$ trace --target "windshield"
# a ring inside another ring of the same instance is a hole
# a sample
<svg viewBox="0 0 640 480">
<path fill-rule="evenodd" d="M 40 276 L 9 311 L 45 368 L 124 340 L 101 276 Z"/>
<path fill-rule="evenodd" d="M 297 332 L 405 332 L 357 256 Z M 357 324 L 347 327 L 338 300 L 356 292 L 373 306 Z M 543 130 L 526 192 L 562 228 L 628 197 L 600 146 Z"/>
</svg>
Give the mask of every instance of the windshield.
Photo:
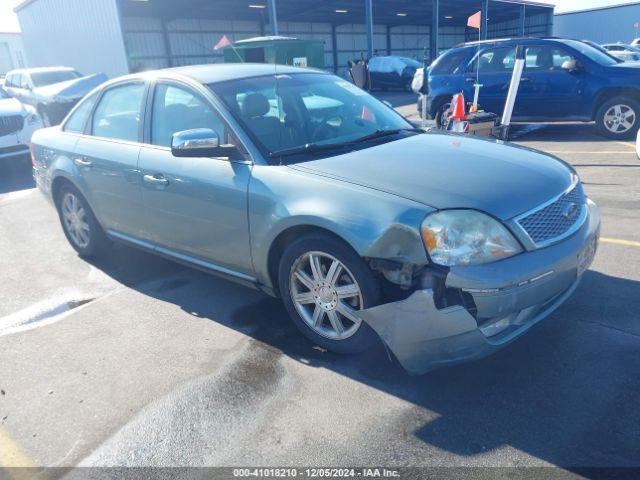
<svg viewBox="0 0 640 480">
<path fill-rule="evenodd" d="M 31 78 L 33 83 L 35 87 L 40 87 L 48 85 L 62 82 L 78 78 L 81 76 L 77 71 L 73 70 L 62 70 L 58 71 L 51 71 L 43 72 L 31 73 Z"/>
<path fill-rule="evenodd" d="M 0 99 L 7 99 L 12 97 L 1 87 L 0 88 Z"/>
<path fill-rule="evenodd" d="M 286 151 L 309 150 L 342 145 L 388 132 L 413 128 L 411 124 L 389 107 L 356 86 L 336 76 L 318 73 L 295 74 L 263 76 L 212 84 L 208 86 L 225 104 L 243 126 L 260 149 L 270 157 Z"/>
<path fill-rule="evenodd" d="M 563 43 L 573 48 L 581 53 L 586 56 L 593 61 L 601 65 L 606 66 L 614 65 L 621 62 L 608 54 L 603 52 L 599 49 L 594 48 L 594 47 L 583 42 L 572 40 L 563 40 Z"/>
</svg>

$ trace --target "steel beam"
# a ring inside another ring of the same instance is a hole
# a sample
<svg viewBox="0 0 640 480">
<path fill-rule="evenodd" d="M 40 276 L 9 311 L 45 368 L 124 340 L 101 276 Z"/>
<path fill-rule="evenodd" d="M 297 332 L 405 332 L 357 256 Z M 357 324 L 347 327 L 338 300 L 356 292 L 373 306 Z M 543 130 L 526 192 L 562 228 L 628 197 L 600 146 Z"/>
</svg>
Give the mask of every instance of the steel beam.
<svg viewBox="0 0 640 480">
<path fill-rule="evenodd" d="M 488 24 L 489 4 L 489 0 L 482 0 L 482 6 L 481 29 L 481 39 L 485 41 L 488 37 Z"/>
<path fill-rule="evenodd" d="M 333 49 L 332 47 L 333 61 L 333 70 L 335 74 L 336 72 L 337 74 L 339 65 L 338 64 L 339 61 L 338 56 L 338 46 L 336 29 L 336 25 L 332 23 L 331 27 L 332 41 Z"/>
<path fill-rule="evenodd" d="M 269 23 L 270 21 L 272 35 L 276 36 L 279 35 L 278 28 L 277 17 L 276 4 L 276 0 L 268 0 L 268 5 Z"/>
<path fill-rule="evenodd" d="M 439 0 L 432 0 L 432 16 L 430 32 L 430 58 L 432 63 L 438 56 L 439 46 Z"/>
<path fill-rule="evenodd" d="M 365 4 L 366 21 L 367 37 L 367 60 L 374 56 L 373 55 L 373 0 L 364 0 Z"/>
</svg>

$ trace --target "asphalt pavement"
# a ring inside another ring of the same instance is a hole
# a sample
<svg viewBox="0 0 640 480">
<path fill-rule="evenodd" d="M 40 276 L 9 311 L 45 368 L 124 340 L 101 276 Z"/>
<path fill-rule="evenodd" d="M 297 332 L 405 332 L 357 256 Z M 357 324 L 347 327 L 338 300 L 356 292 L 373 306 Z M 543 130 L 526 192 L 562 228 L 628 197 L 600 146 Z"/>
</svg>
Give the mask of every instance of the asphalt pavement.
<svg viewBox="0 0 640 480">
<path fill-rule="evenodd" d="M 107 258 L 95 263 L 80 259 L 68 245 L 52 207 L 32 185 L 29 159 L 0 162 L 0 466 L 209 466 L 213 465 L 310 466 L 559 466 L 569 470 L 586 466 L 640 466 L 640 165 L 631 143 L 603 140 L 590 125 L 535 125 L 515 128 L 515 142 L 552 153 L 578 168 L 588 195 L 602 207 L 603 239 L 593 266 L 569 301 L 520 340 L 490 358 L 410 378 L 381 346 L 359 357 L 338 356 L 318 349 L 297 333 L 279 302 L 260 293 L 118 244 Z M 397 106 L 410 114 L 412 104 L 398 100 Z"/>
</svg>

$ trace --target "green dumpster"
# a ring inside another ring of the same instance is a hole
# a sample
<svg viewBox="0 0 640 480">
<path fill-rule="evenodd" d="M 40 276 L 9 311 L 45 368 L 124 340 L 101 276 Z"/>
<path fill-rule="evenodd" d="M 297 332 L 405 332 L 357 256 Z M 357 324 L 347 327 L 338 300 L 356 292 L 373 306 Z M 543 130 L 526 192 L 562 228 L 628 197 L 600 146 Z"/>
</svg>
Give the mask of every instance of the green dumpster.
<svg viewBox="0 0 640 480">
<path fill-rule="evenodd" d="M 324 42 L 320 40 L 303 40 L 289 37 L 273 36 L 257 37 L 239 41 L 232 46 L 224 47 L 224 63 L 263 63 L 288 65 L 324 69 Z"/>
</svg>

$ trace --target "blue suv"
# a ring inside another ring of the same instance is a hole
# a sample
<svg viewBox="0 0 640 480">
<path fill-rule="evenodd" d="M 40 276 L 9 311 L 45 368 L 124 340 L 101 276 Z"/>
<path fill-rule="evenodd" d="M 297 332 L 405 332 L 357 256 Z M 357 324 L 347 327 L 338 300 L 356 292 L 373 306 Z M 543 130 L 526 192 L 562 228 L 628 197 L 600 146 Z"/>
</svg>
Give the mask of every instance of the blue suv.
<svg viewBox="0 0 640 480">
<path fill-rule="evenodd" d="M 520 39 L 494 40 L 470 43 L 452 49 L 441 55 L 431 66 L 428 77 L 427 114 L 441 126 L 447 120 L 452 94 L 463 92 L 468 100 L 473 97 L 476 75 L 479 70 L 481 87 L 479 104 L 484 110 L 500 114 L 503 110 L 515 61 L 515 48 L 521 44 L 526 50 L 526 62 L 513 113 L 513 120 L 523 122 L 595 121 L 600 133 L 610 138 L 619 139 L 632 137 L 640 126 L 640 66 L 623 62 L 581 41 L 555 38 L 527 38 Z"/>
</svg>

